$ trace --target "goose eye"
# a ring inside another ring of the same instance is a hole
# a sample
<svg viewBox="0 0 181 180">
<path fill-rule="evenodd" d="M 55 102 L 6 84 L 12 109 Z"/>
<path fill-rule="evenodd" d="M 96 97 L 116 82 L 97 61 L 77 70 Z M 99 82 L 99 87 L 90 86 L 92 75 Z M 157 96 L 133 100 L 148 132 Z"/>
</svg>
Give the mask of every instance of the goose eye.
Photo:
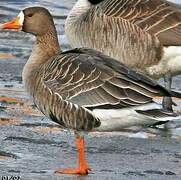
<svg viewBox="0 0 181 180">
<path fill-rule="evenodd" d="M 34 16 L 32 15 L 34 14 L 30 14 L 26 16 L 31 17 Z"/>
</svg>

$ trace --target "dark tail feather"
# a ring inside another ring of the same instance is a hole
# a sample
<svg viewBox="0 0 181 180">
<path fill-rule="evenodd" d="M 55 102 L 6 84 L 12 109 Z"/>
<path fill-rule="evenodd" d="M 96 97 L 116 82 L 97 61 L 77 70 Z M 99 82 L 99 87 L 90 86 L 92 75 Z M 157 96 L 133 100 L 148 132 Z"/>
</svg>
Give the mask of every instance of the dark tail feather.
<svg viewBox="0 0 181 180">
<path fill-rule="evenodd" d="M 174 97 L 181 98 L 181 93 L 180 92 L 172 91 L 170 93 L 172 97 Z"/>
<path fill-rule="evenodd" d="M 161 97 L 162 96 L 174 97 L 181 98 L 181 92 L 176 91 L 168 90 L 162 86 L 158 84 L 154 87 L 160 92 Z"/>
<path fill-rule="evenodd" d="M 173 117 L 177 117 L 178 115 L 178 114 L 173 112 L 161 110 L 162 109 L 152 109 L 150 110 L 136 110 L 137 113 L 151 117 L 156 118 L 160 118 Z"/>
</svg>

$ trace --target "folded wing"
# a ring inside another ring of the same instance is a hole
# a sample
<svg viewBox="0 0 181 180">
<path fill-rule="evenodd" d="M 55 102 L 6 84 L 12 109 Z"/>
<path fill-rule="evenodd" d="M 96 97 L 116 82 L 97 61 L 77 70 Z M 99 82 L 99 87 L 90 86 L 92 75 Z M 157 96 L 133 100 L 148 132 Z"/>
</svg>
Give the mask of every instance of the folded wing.
<svg viewBox="0 0 181 180">
<path fill-rule="evenodd" d="M 108 108 L 117 106 L 122 107 L 126 107 L 144 104 L 151 102 L 154 96 L 170 95 L 165 89 L 160 86 L 154 81 L 130 69 L 124 65 L 107 56 L 103 55 L 97 51 L 86 49 L 75 49 L 70 51 L 63 53 L 53 60 L 55 61 L 50 61 L 45 68 L 43 74 L 43 81 L 44 85 L 50 89 L 53 93 L 57 93 L 65 100 L 84 107 L 89 108 L 93 108 L 101 106 L 110 107 Z"/>
</svg>

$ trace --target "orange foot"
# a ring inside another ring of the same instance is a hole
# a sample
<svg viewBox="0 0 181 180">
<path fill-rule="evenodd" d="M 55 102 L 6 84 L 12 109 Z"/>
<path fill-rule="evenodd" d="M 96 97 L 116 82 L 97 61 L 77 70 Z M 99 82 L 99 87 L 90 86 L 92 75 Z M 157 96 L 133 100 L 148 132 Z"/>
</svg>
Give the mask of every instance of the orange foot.
<svg viewBox="0 0 181 180">
<path fill-rule="evenodd" d="M 88 167 L 85 168 L 77 169 L 59 169 L 55 171 L 55 173 L 68 174 L 74 174 L 87 175 L 89 172 L 90 171 L 92 170 Z"/>
</svg>

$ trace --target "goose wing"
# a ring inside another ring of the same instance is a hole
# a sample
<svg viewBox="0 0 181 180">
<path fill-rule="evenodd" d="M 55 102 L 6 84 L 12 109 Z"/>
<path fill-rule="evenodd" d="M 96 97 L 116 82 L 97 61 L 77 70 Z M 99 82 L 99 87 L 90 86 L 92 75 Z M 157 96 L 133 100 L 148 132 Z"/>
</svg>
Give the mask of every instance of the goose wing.
<svg viewBox="0 0 181 180">
<path fill-rule="evenodd" d="M 128 21 L 137 25 L 142 29 L 148 32 L 157 36 L 163 45 L 181 45 L 181 6 L 164 0 L 104 0 L 104 1 L 96 6 L 96 11 L 105 15 L 114 18 L 120 18 Z"/>
<path fill-rule="evenodd" d="M 45 86 L 49 88 L 52 92 L 57 93 L 65 100 L 81 106 L 89 108 L 93 108 L 103 106 L 108 107 L 118 106 L 125 107 L 138 105 L 147 103 L 152 102 L 153 96 L 169 95 L 167 91 L 156 83 L 156 82 L 130 69 L 124 65 L 107 56 L 104 55 L 97 51 L 88 49 L 76 49 L 62 53 L 53 59 L 48 62 L 44 68 L 43 73 L 42 79 Z"/>
</svg>

